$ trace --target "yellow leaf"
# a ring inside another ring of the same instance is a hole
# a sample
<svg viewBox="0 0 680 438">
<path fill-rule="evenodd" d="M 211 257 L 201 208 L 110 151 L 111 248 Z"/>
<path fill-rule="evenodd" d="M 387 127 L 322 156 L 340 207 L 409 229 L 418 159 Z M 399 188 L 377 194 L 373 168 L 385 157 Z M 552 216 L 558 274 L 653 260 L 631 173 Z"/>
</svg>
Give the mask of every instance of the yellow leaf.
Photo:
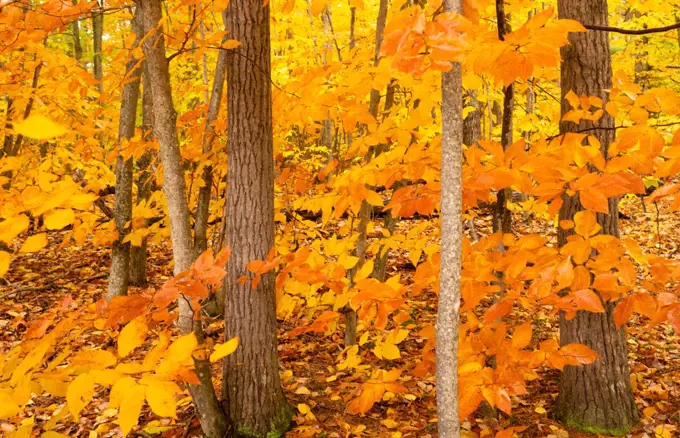
<svg viewBox="0 0 680 438">
<path fill-rule="evenodd" d="M 122 402 L 125 397 L 137 384 L 136 380 L 132 377 L 126 376 L 117 381 L 113 386 L 110 393 L 108 407 L 116 409 L 120 406 Z"/>
<path fill-rule="evenodd" d="M 168 349 L 166 356 L 170 361 L 179 363 L 191 358 L 193 351 L 198 344 L 194 333 L 193 332 L 179 338 L 172 343 Z"/>
<path fill-rule="evenodd" d="M 89 374 L 81 374 L 69 385 L 66 396 L 67 402 L 72 415 L 77 421 L 80 413 L 86 405 L 90 403 L 94 395 L 94 382 L 92 378 Z"/>
<path fill-rule="evenodd" d="M 242 43 L 238 41 L 233 39 L 230 39 L 226 41 L 221 45 L 223 49 L 233 49 L 239 47 L 241 44 Z"/>
<path fill-rule="evenodd" d="M 45 227 L 49 230 L 59 230 L 67 226 L 72 224 L 75 218 L 74 210 L 68 209 L 61 209 L 57 210 L 54 210 L 44 215 L 44 221 Z"/>
<path fill-rule="evenodd" d="M 63 126 L 54 122 L 41 114 L 34 113 L 22 121 L 14 124 L 13 128 L 15 132 L 27 137 L 39 140 L 43 140 L 64 135 L 68 130 Z"/>
<path fill-rule="evenodd" d="M 10 253 L 4 251 L 0 251 L 0 277 L 4 277 L 4 276 L 7 272 L 9 268 L 11 257 Z"/>
<path fill-rule="evenodd" d="M 374 191 L 370 190 L 366 190 L 366 202 L 371 205 L 382 207 L 384 206 L 383 200 L 382 198 L 379 194 Z"/>
<path fill-rule="evenodd" d="M 128 356 L 132 351 L 144 343 L 148 330 L 146 322 L 143 316 L 135 319 L 126 325 L 121 331 L 118 337 L 118 353 L 121 358 Z"/>
<path fill-rule="evenodd" d="M 12 395 L 9 391 L 0 391 L 0 419 L 8 419 L 17 415 L 21 412 L 21 408 L 14 402 Z"/>
<path fill-rule="evenodd" d="M 216 345 L 213 352 L 210 356 L 210 362 L 213 363 L 231 354 L 235 351 L 239 344 L 239 337 L 237 336 L 225 343 Z"/>
<path fill-rule="evenodd" d="M 32 434 L 34 424 L 33 421 L 29 421 L 31 422 L 22 425 L 15 430 L 6 435 L 6 438 L 30 438 Z M 32 420 L 33 420 L 32 416 L 30 420 Z"/>
<path fill-rule="evenodd" d="M 141 409 L 144 403 L 145 395 L 145 387 L 141 385 L 134 385 L 125 396 L 122 401 L 120 408 L 117 422 L 120 426 L 123 435 L 127 435 L 133 427 L 137 424 Z"/>
<path fill-rule="evenodd" d="M 540 406 L 538 407 L 536 407 L 534 411 L 539 414 L 545 414 L 547 412 L 546 409 Z"/>
<path fill-rule="evenodd" d="M 353 279 L 355 283 L 359 281 L 363 280 L 369 277 L 369 275 L 373 272 L 374 266 L 374 262 L 373 260 L 369 260 L 364 263 L 364 264 L 356 273 Z"/>
<path fill-rule="evenodd" d="M 597 222 L 595 214 L 590 211 L 581 211 L 576 213 L 574 217 L 575 229 L 576 233 L 586 238 L 596 235 L 602 228 Z"/>
<path fill-rule="evenodd" d="M 383 343 L 382 348 L 382 354 L 383 358 L 390 360 L 394 360 L 400 358 L 400 353 L 399 349 L 396 345 L 388 343 Z"/>
<path fill-rule="evenodd" d="M 114 354 L 106 350 L 82 350 L 75 354 L 71 360 L 71 366 L 78 366 L 87 369 L 104 369 L 116 364 L 117 360 Z"/>
<path fill-rule="evenodd" d="M 40 233 L 42 234 L 37 234 L 29 237 L 25 240 L 19 251 L 25 253 L 35 252 L 43 248 L 47 245 L 48 241 L 45 233 Z"/>
<path fill-rule="evenodd" d="M 14 239 L 21 233 L 28 229 L 30 222 L 29 218 L 25 215 L 21 214 L 7 219 L 0 223 L 0 240 L 10 245 Z"/>
<path fill-rule="evenodd" d="M 297 407 L 299 411 L 302 415 L 305 415 L 311 412 L 311 411 L 310 407 L 307 404 L 301 403 L 297 405 Z"/>
<path fill-rule="evenodd" d="M 167 417 L 176 418 L 176 404 L 174 394 L 165 386 L 152 381 L 146 389 L 146 399 L 150 407 L 154 413 L 162 417 Z"/>
<path fill-rule="evenodd" d="M 347 253 L 342 253 L 339 257 L 338 259 L 338 263 L 346 269 L 350 269 L 355 266 L 359 259 L 358 257 L 348 255 Z"/>
</svg>

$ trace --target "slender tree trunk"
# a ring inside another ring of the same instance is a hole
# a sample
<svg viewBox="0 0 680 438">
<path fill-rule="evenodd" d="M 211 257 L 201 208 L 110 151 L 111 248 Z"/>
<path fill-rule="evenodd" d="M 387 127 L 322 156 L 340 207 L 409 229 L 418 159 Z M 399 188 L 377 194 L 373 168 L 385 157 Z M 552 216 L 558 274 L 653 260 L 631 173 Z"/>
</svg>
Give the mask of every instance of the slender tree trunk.
<svg viewBox="0 0 680 438">
<path fill-rule="evenodd" d="M 276 298 L 273 272 L 265 273 L 253 289 L 251 282 L 239 282 L 240 277 L 254 278 L 245 265 L 254 260 L 265 260 L 274 244 L 274 176 L 270 42 L 270 7 L 259 0 L 231 0 L 227 12 L 229 36 L 243 43 L 227 59 L 228 138 L 229 142 L 226 210 L 226 242 L 233 252 L 227 266 L 225 312 L 225 340 L 239 335 L 240 347 L 224 360 L 223 379 L 223 403 L 236 435 L 242 437 L 278 437 L 283 435 L 290 424 L 292 413 L 281 388 L 277 350 L 276 327 Z"/>
<path fill-rule="evenodd" d="M 362 202 L 358 216 L 358 236 L 355 251 L 355 255 L 359 260 L 353 269 L 349 272 L 350 280 L 359 269 L 364 265 L 366 257 L 367 229 L 370 219 L 370 214 L 371 210 L 370 205 L 365 201 Z M 374 52 L 374 66 L 378 65 L 380 57 L 380 48 L 383 38 L 389 4 L 388 0 L 380 0 L 379 8 L 376 27 L 376 36 Z M 345 312 L 346 328 L 344 343 L 348 346 L 356 344 L 357 317 L 355 311 L 350 308 Z M 380 90 L 372 89 L 370 94 L 369 109 L 370 114 L 377 120 L 380 102 Z M 374 151 L 370 151 L 366 159 L 370 159 Z"/>
<path fill-rule="evenodd" d="M 163 189 L 168 205 L 175 274 L 190 268 L 194 260 L 194 254 L 186 193 L 186 186 L 180 152 L 176 126 L 176 114 L 173 104 L 168 61 L 166 57 L 163 32 L 157 30 L 162 17 L 162 0 L 142 0 L 137 3 L 143 18 L 144 28 L 154 33 L 144 39 L 143 48 L 147 63 L 152 94 L 154 113 L 154 132 L 160 144 L 160 155 L 164 171 Z M 210 438 L 223 438 L 227 432 L 227 422 L 214 390 L 208 361 L 194 358 L 195 370 L 200 383 L 189 387 L 204 434 Z M 200 345 L 204 341 L 203 329 L 200 321 L 194 321 L 192 308 L 187 300 L 179 298 L 179 329 L 184 334 L 194 332 Z"/>
<path fill-rule="evenodd" d="M 493 211 L 492 223 L 494 232 L 510 233 L 512 230 L 512 218 L 511 213 L 506 204 L 512 200 L 512 190 L 509 188 L 505 188 L 498 191 L 497 196 L 497 201 Z M 511 84 L 503 89 L 504 97 L 501 121 L 502 126 L 501 137 L 501 144 L 504 150 L 511 146 L 513 142 L 513 116 L 514 94 L 514 84 Z M 503 41 L 506 35 L 510 30 L 508 20 L 504 8 L 504 0 L 496 0 L 496 7 L 499 39 Z"/>
<path fill-rule="evenodd" d="M 101 4 L 100 3 L 96 10 L 93 11 L 92 16 L 93 42 L 93 49 L 94 53 L 93 62 L 93 72 L 94 76 L 97 81 L 97 86 L 101 95 L 103 91 L 103 70 L 102 53 L 103 31 L 103 19 L 104 17 Z"/>
<path fill-rule="evenodd" d="M 109 300 L 116 296 L 127 295 L 129 280 L 130 252 L 130 242 L 122 243 L 127 234 L 127 225 L 132 215 L 133 158 L 131 157 L 125 160 L 119 151 L 116 166 L 116 176 L 114 216 L 118 237 L 113 243 L 112 249 L 107 298 Z M 123 87 L 119 124 L 119 145 L 125 140 L 131 140 L 135 135 L 137 108 L 142 70 L 138 65 L 138 61 L 132 54 L 127 65 L 126 83 Z M 143 35 L 143 29 L 138 11 L 136 10 L 133 20 L 132 29 L 136 36 L 133 48 L 137 47 Z"/>
<path fill-rule="evenodd" d="M 73 56 L 77 61 L 81 61 L 83 54 L 83 50 L 80 37 L 80 33 L 79 20 L 73 20 L 71 23 L 71 29 L 73 40 Z M 72 5 L 77 5 L 77 0 L 72 0 Z"/>
<path fill-rule="evenodd" d="M 466 116 L 463 123 L 463 144 L 470 146 L 473 145 L 480 140 L 482 135 L 481 130 L 481 110 L 479 101 L 477 99 L 475 91 L 469 91 L 468 93 L 469 99 L 468 105 L 476 108 Z"/>
<path fill-rule="evenodd" d="M 147 63 L 144 61 L 142 67 L 142 138 L 145 141 L 151 141 L 152 137 L 153 121 L 153 104 Z M 143 286 L 147 284 L 146 273 L 147 247 L 148 243 L 146 237 L 144 237 L 140 246 L 131 246 L 130 253 L 129 284 L 136 286 Z M 152 179 L 153 171 L 151 168 L 152 164 L 156 159 L 155 154 L 151 151 L 147 151 L 137 161 L 138 175 L 137 182 L 137 203 L 149 199 L 152 189 Z M 143 226 L 148 226 L 148 221 L 144 220 Z"/>
<path fill-rule="evenodd" d="M 606 302 L 604 314 L 579 311 L 574 319 L 568 321 L 562 313 L 560 320 L 560 344 L 581 343 L 595 350 L 601 356 L 592 364 L 579 367 L 567 366 L 562 374 L 559 394 L 556 400 L 554 410 L 555 417 L 569 427 L 605 435 L 625 435 L 639 419 L 631 386 L 625 331 L 623 327 L 617 330 L 612 317 L 614 303 Z M 612 73 L 608 34 L 603 32 L 590 32 L 581 34 L 570 34 L 569 44 L 561 49 L 562 59 L 561 75 L 562 95 L 562 115 L 571 109 L 564 98 L 570 90 L 579 95 L 598 96 L 606 102 L 608 97 L 607 91 L 612 87 Z M 608 22 L 607 0 L 558 0 L 559 18 L 572 19 L 591 24 L 607 26 Z M 615 135 L 613 118 L 606 113 L 596 124 L 601 128 L 589 132 L 600 141 L 602 153 L 607 160 L 607 151 Z M 598 213 L 597 218 L 605 234 L 618 236 L 618 199 L 612 197 L 609 201 L 609 214 Z M 570 197 L 564 196 L 564 202 L 559 215 L 559 219 L 573 219 L 575 213 L 582 209 L 578 196 Z M 582 121 L 578 124 L 563 121 L 560 125 L 561 134 L 591 129 L 595 126 L 589 121 Z M 565 245 L 567 237 L 572 231 L 558 230 L 558 245 Z"/>
<path fill-rule="evenodd" d="M 225 81 L 227 51 L 221 51 L 218 56 L 217 63 L 215 69 L 212 90 L 210 94 L 208 112 L 203 139 L 202 150 L 205 155 L 212 150 L 212 146 L 215 139 L 214 129 L 213 125 L 217 118 L 222 99 Z M 199 189 L 195 224 L 194 229 L 194 245 L 198 255 L 207 249 L 207 232 L 209 213 L 209 208 L 211 197 L 213 183 L 212 178 L 212 166 L 205 166 L 203 170 L 203 186 Z"/>
<path fill-rule="evenodd" d="M 463 231 L 462 224 L 462 141 L 463 131 L 462 108 L 462 83 L 461 64 L 454 63 L 451 71 L 442 74 L 442 129 L 441 220 L 441 255 L 440 286 L 437 319 L 436 354 L 436 370 L 438 429 L 440 438 L 460 438 L 460 425 L 458 405 L 458 351 L 459 333 L 460 279 Z M 460 0 L 445 0 L 444 11 L 460 13 L 462 9 Z"/>
</svg>

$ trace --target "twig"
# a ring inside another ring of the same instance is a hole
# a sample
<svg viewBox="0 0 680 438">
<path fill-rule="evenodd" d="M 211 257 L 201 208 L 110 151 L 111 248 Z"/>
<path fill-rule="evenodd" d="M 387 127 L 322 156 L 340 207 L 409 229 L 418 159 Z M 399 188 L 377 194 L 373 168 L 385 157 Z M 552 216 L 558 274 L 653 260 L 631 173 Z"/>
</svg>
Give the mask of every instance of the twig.
<svg viewBox="0 0 680 438">
<path fill-rule="evenodd" d="M 595 25 L 589 25 L 585 24 L 584 27 L 589 30 L 610 32 L 623 34 L 630 35 L 643 35 L 655 33 L 661 33 L 680 28 L 680 22 L 670 25 L 656 28 L 652 28 L 636 30 L 625 29 L 616 27 L 605 26 Z"/>
</svg>

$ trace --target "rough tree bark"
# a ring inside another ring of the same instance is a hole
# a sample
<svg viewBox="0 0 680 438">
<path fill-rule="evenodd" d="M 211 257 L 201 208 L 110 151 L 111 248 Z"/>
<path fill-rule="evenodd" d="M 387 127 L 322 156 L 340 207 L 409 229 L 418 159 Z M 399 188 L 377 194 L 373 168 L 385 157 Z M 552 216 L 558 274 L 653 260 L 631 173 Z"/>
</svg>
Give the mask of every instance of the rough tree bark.
<svg viewBox="0 0 680 438">
<path fill-rule="evenodd" d="M 80 37 L 80 33 L 79 20 L 73 20 L 71 23 L 71 29 L 73 40 L 73 56 L 77 61 L 81 61 L 83 54 L 83 50 Z M 77 5 L 77 0 L 72 0 L 72 5 Z"/>
<path fill-rule="evenodd" d="M 272 272 L 264 274 L 254 289 L 249 281 L 244 283 L 237 281 L 241 276 L 254 277 L 245 265 L 254 260 L 265 260 L 274 245 L 274 175 L 270 43 L 270 7 L 259 0 L 231 0 L 227 12 L 227 25 L 230 37 L 243 43 L 227 56 L 228 139 L 229 143 L 226 212 L 226 244 L 231 247 L 232 254 L 227 266 L 225 312 L 225 339 L 240 336 L 240 347 L 224 360 L 223 379 L 223 403 L 236 435 L 240 437 L 278 437 L 283 435 L 290 424 L 292 413 L 281 387 L 277 350 L 276 327 L 276 303 L 274 277 Z"/>
<path fill-rule="evenodd" d="M 475 108 L 475 110 L 469 113 L 465 118 L 463 122 L 463 144 L 468 146 L 473 145 L 480 140 L 482 135 L 481 128 L 481 108 L 475 91 L 468 91 L 469 100 L 468 105 Z"/>
<path fill-rule="evenodd" d="M 162 0 L 140 0 L 137 4 L 143 17 L 144 28 L 152 33 L 144 39 L 143 50 L 147 63 L 153 101 L 154 115 L 154 133 L 160 144 L 160 155 L 164 171 L 163 189 L 168 205 L 175 275 L 189 268 L 195 259 L 193 249 L 184 175 L 176 126 L 176 114 L 173 104 L 168 61 L 165 54 L 164 36 L 159 25 L 162 18 Z M 201 383 L 189 387 L 204 434 L 210 438 L 223 438 L 227 432 L 227 422 L 214 390 L 208 361 L 194 357 L 195 371 Z M 194 332 L 200 345 L 204 341 L 203 329 L 200 321 L 194 321 L 192 308 L 187 300 L 179 298 L 179 329 L 184 334 Z"/>
<path fill-rule="evenodd" d="M 109 300 L 116 296 L 127 295 L 129 280 L 130 254 L 130 242 L 122 243 L 127 234 L 126 224 L 131 220 L 132 211 L 133 157 L 125 160 L 119 151 L 116 164 L 116 175 L 114 216 L 118 237 L 112 244 L 111 265 L 108 286 L 107 299 Z M 140 81 L 142 70 L 135 57 L 131 55 L 127 65 L 127 79 L 123 88 L 121 103 L 119 123 L 119 144 L 134 137 L 136 125 L 137 108 L 140 91 Z M 133 48 L 138 46 L 143 35 L 140 14 L 135 10 L 132 25 L 132 31 L 136 36 Z"/>
<path fill-rule="evenodd" d="M 554 414 L 557 419 L 569 427 L 604 435 L 624 435 L 638 421 L 638 414 L 631 386 L 625 332 L 624 328 L 616 329 L 612 315 L 614 303 L 604 303 L 605 313 L 594 313 L 579 311 L 574 319 L 569 321 L 561 314 L 560 321 L 560 344 L 582 343 L 596 351 L 601 357 L 592 364 L 579 367 L 567 366 L 562 374 L 559 395 L 555 403 Z M 607 92 L 612 86 L 612 70 L 608 34 L 604 32 L 589 32 L 569 35 L 569 44 L 561 49 L 562 61 L 561 74 L 562 96 L 562 115 L 570 109 L 564 97 L 571 90 L 578 95 L 598 96 L 607 102 Z M 559 17 L 597 25 L 608 25 L 607 0 L 558 0 Z M 607 160 L 607 150 L 615 135 L 613 118 L 606 113 L 596 124 L 604 129 L 596 129 L 589 132 L 600 140 L 602 153 Z M 612 197 L 609 201 L 609 214 L 598 213 L 597 218 L 605 234 L 618 236 L 618 199 Z M 565 196 L 559 219 L 573 219 L 574 214 L 582 209 L 578 196 L 570 197 Z M 571 122 L 561 122 L 560 129 L 562 134 L 594 128 L 591 121 L 582 121 L 578 124 Z M 558 245 L 563 246 L 570 232 L 558 228 Z"/>
<path fill-rule="evenodd" d="M 459 332 L 460 278 L 462 251 L 462 141 L 463 131 L 462 108 L 462 76 L 460 63 L 453 63 L 452 70 L 442 74 L 442 98 L 441 227 L 441 251 L 440 290 L 438 303 L 436 345 L 436 372 L 438 427 L 439 438 L 460 438 L 460 425 L 458 405 L 458 352 Z M 460 0 L 445 0 L 444 11 L 461 13 L 462 7 Z"/>
<path fill-rule="evenodd" d="M 153 121 L 153 105 L 147 64 L 145 60 L 142 65 L 142 139 L 145 141 L 151 141 L 152 137 Z M 147 249 L 148 242 L 146 237 L 144 237 L 140 246 L 131 246 L 130 253 L 129 284 L 135 286 L 143 286 L 147 284 L 146 271 Z M 153 172 L 151 169 L 152 163 L 156 158 L 154 152 L 148 150 L 136 162 L 138 170 L 137 185 L 137 203 L 148 199 L 152 191 L 152 176 Z M 143 226 L 148 226 L 148 222 L 145 218 Z"/>
</svg>

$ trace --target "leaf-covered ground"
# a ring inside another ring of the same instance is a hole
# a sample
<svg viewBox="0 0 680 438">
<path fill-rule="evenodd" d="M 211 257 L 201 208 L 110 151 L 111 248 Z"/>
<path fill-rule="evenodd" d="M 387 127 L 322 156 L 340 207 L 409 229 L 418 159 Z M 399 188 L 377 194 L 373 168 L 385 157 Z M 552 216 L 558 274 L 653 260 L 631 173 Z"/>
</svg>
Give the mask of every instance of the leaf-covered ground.
<svg viewBox="0 0 680 438">
<path fill-rule="evenodd" d="M 370 342 L 361 346 L 358 357 L 362 360 L 353 368 L 344 367 L 347 356 L 343 351 L 342 327 L 329 335 L 310 333 L 290 337 L 291 329 L 310 322 L 306 317 L 300 316 L 279 323 L 279 350 L 282 379 L 287 396 L 295 410 L 295 424 L 288 437 L 339 437 L 356 436 L 423 437 L 436 436 L 434 377 L 431 373 L 421 377 L 407 377 L 401 381 L 409 391 L 405 394 L 387 396 L 364 416 L 355 416 L 345 412 L 349 401 L 358 395 L 360 384 L 370 372 L 356 372 L 363 369 L 394 368 L 411 369 L 420 362 L 422 350 L 428 339 L 422 328 L 435 323 L 436 295 L 430 290 L 409 299 L 410 318 L 401 324 L 410 334 L 401 345 L 401 356 L 387 365 L 373 354 Z M 59 305 L 84 307 L 99 300 L 105 292 L 109 259 L 107 250 L 93 250 L 91 246 L 60 248 L 61 233 L 51 233 L 49 247 L 38 253 L 19 255 L 0 290 L 0 354 L 22 340 L 39 333 Z M 680 339 L 668 326 L 649 327 L 646 321 L 636 317 L 628 325 L 631 372 L 638 406 L 642 413 L 642 419 L 631 437 L 669 438 L 680 433 Z M 464 437 L 493 436 L 500 430 L 515 426 L 527 427 L 518 435 L 529 437 L 589 437 L 594 435 L 566 430 L 548 416 L 558 390 L 559 372 L 547 370 L 529 384 L 529 395 L 513 399 L 513 416 L 492 412 L 481 412 L 464 422 Z M 622 235 L 632 237 L 650 252 L 680 260 L 680 219 L 660 204 L 658 211 L 653 204 L 644 212 L 639 198 L 623 199 L 621 209 L 626 218 L 621 221 Z M 102 390 L 86 409 L 78 423 L 61 419 L 56 431 L 73 437 L 121 436 L 115 421 L 116 411 L 107 408 L 108 395 Z M 139 436 L 184 437 L 200 436 L 200 428 L 189 399 L 180 400 L 177 421 L 159 420 L 146 407 L 135 434 Z M 56 421 L 65 399 L 45 395 L 35 397 L 24 413 L 40 423 Z M 171 250 L 153 246 L 149 262 L 150 287 L 160 287 L 170 273 Z M 110 348 L 116 344 L 109 332 L 90 331 L 83 334 L 71 348 Z M 546 311 L 545 315 L 534 316 L 534 341 L 540 341 L 557 335 L 556 317 Z M 514 219 L 519 234 L 548 229 L 551 224 L 516 212 Z M 407 280 L 415 270 L 405 254 L 391 254 L 390 269 Z M 216 321 L 208 327 L 207 334 L 220 343 L 224 323 Z M 475 230 L 480 236 L 490 233 L 487 218 L 481 215 L 475 219 Z M 517 310 L 509 317 L 521 322 L 530 317 Z M 403 221 L 400 226 L 404 232 L 415 225 L 415 221 Z M 9 424 L 0 424 L 0 435 L 10 431 Z M 219 376 L 219 364 L 215 364 L 215 376 Z"/>
</svg>

